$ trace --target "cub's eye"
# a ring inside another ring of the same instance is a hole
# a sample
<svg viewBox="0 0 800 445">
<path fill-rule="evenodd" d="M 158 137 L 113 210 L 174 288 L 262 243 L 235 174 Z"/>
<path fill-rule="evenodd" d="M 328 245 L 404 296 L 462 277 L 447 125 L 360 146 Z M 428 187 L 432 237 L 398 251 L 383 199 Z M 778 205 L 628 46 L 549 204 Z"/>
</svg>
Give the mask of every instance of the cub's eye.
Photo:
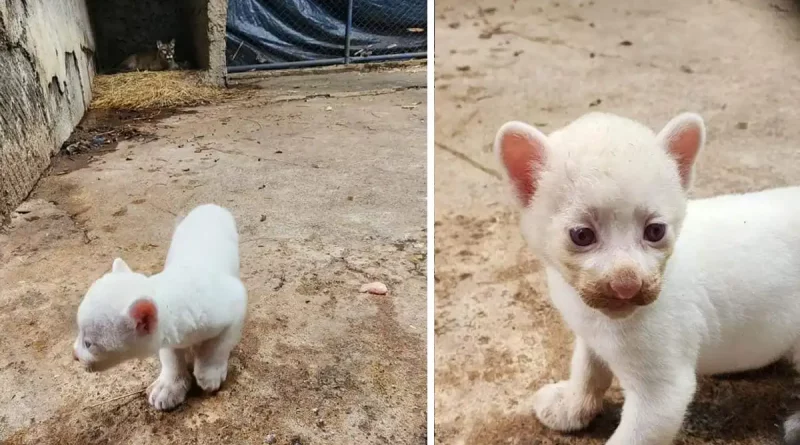
<svg viewBox="0 0 800 445">
<path fill-rule="evenodd" d="M 576 245 L 581 247 L 585 247 L 590 245 L 596 242 L 596 237 L 594 231 L 589 228 L 583 227 L 581 228 L 575 228 L 570 230 L 570 235 L 572 242 Z"/>
<path fill-rule="evenodd" d="M 644 232 L 644 237 L 646 241 L 653 242 L 657 242 L 662 240 L 666 233 L 666 225 L 662 223 L 654 223 L 646 225 Z"/>
<path fill-rule="evenodd" d="M 90 349 L 93 344 L 88 340 L 84 340 L 83 344 L 86 349 Z"/>
</svg>

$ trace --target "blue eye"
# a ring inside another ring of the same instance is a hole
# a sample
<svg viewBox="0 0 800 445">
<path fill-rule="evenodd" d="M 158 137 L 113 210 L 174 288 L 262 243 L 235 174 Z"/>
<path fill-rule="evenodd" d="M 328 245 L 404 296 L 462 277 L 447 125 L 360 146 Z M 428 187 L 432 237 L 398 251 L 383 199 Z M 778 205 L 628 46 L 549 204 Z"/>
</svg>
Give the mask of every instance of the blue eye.
<svg viewBox="0 0 800 445">
<path fill-rule="evenodd" d="M 84 342 L 83 343 L 85 348 L 87 349 L 91 348 L 92 344 L 93 343 L 88 340 L 84 340 Z"/>
</svg>

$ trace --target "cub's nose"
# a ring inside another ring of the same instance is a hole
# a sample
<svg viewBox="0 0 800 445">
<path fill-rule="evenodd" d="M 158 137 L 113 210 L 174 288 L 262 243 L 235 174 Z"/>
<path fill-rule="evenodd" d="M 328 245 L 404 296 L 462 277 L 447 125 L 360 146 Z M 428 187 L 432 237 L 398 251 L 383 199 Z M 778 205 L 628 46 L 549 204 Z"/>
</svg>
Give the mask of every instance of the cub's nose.
<svg viewBox="0 0 800 445">
<path fill-rule="evenodd" d="M 622 300 L 628 300 L 636 296 L 642 287 L 642 280 L 638 277 L 626 276 L 624 277 L 614 278 L 609 283 L 612 295 L 616 298 Z"/>
<path fill-rule="evenodd" d="M 72 356 L 75 361 L 79 361 L 79 359 L 75 350 L 76 349 L 72 349 Z"/>
</svg>

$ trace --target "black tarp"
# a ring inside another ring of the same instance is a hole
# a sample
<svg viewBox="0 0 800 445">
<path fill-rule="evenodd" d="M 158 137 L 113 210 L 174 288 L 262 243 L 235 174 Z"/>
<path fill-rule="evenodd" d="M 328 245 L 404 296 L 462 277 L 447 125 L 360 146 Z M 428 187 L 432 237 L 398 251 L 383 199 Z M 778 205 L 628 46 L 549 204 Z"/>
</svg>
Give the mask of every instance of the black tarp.
<svg viewBox="0 0 800 445">
<path fill-rule="evenodd" d="M 234 66 L 341 58 L 345 56 L 345 36 L 348 0 L 228 0 L 226 59 L 228 66 Z M 426 24 L 427 0 L 353 0 L 353 7 L 350 52 L 351 57 L 371 56 L 422 52 L 426 50 Z"/>
</svg>

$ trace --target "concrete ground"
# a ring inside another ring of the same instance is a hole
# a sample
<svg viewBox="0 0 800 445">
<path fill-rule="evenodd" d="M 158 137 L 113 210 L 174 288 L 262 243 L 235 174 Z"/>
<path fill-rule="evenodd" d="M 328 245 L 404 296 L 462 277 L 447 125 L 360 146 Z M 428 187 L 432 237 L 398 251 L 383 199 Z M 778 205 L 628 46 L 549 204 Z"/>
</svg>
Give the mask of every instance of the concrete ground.
<svg viewBox="0 0 800 445">
<path fill-rule="evenodd" d="M 425 442 L 425 308 L 425 67 L 408 72 L 360 73 L 281 77 L 259 82 L 238 99 L 139 125 L 149 135 L 144 142 L 122 141 L 114 152 L 76 160 L 60 159 L 0 233 L 0 442 L 13 444 L 113 444 L 263 443 L 274 433 L 277 444 L 380 443 L 420 444 Z M 194 394 L 173 413 L 156 412 L 141 391 L 157 376 L 157 359 L 125 364 L 101 374 L 87 374 L 71 358 L 76 309 L 89 284 L 108 270 L 114 257 L 121 256 L 135 269 L 151 274 L 161 269 L 176 216 L 206 201 L 217 203 L 233 211 L 240 230 L 243 279 L 250 293 L 249 317 L 243 339 L 233 354 L 227 381 L 217 395 Z M 388 296 L 359 294 L 361 284 L 377 280 L 389 285 Z"/>
<path fill-rule="evenodd" d="M 703 114 L 708 128 L 708 145 L 699 159 L 695 197 L 800 183 L 800 15 L 797 4 L 786 0 L 658 0 L 606 2 L 586 0 L 532 1 L 492 0 L 470 1 L 440 0 L 436 2 L 436 148 L 435 152 L 436 258 L 436 370 L 436 442 L 442 444 L 604 444 L 617 424 L 622 398 L 617 386 L 607 395 L 607 409 L 588 431 L 568 436 L 545 430 L 534 418 L 529 398 L 541 384 L 567 377 L 572 338 L 548 300 L 540 263 L 526 250 L 490 148 L 498 127 L 507 120 L 525 120 L 549 132 L 591 110 L 609 111 L 638 119 L 658 130 L 678 112 L 689 110 Z M 678 444 L 771 444 L 779 442 L 781 422 L 793 390 L 794 374 L 783 365 L 745 376 L 703 379 Z"/>
</svg>

